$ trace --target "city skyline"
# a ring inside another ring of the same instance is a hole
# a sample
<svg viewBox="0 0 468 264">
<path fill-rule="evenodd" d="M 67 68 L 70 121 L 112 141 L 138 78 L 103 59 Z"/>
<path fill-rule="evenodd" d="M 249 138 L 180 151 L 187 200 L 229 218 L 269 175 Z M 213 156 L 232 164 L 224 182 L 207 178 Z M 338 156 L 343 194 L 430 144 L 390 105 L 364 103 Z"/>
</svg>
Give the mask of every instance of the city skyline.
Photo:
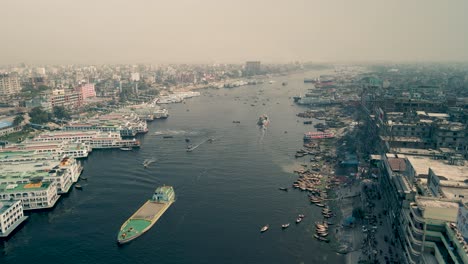
<svg viewBox="0 0 468 264">
<path fill-rule="evenodd" d="M 27 63 L 32 64 L 103 64 L 126 63 L 241 63 L 248 60 L 260 60 L 266 63 L 279 63 L 297 61 L 333 62 L 340 61 L 468 61 L 468 30 L 463 27 L 466 19 L 463 13 L 468 7 L 468 3 L 454 0 L 451 5 L 436 1 L 394 1 L 385 3 L 373 1 L 306 1 L 294 0 L 287 3 L 266 1 L 247 2 L 243 0 L 230 3 L 209 0 L 198 3 L 187 0 L 168 3 L 140 0 L 136 2 L 121 1 L 93 3 L 87 0 L 78 2 L 46 0 L 41 2 L 29 1 L 4 2 L 0 17 L 0 23 L 4 24 L 3 34 L 8 41 L 3 42 L 0 50 L 1 64 Z"/>
</svg>

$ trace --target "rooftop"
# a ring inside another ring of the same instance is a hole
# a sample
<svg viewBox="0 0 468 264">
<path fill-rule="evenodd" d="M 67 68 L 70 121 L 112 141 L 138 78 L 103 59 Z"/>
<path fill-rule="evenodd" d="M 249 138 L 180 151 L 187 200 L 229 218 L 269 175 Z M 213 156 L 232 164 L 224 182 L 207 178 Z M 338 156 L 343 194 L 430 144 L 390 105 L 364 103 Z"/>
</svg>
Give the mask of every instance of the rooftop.
<svg viewBox="0 0 468 264">
<path fill-rule="evenodd" d="M 10 192 L 14 193 L 15 192 L 30 191 L 34 191 L 47 190 L 49 187 L 51 183 L 49 182 L 40 182 L 36 183 L 18 184 L 16 184 L 0 185 L 0 192 L 8 193 Z"/>
<path fill-rule="evenodd" d="M 433 199 L 429 199 L 419 198 L 418 201 L 418 205 L 419 205 L 424 208 L 428 207 L 437 208 L 459 208 L 459 204 L 455 202 L 450 202 Z"/>
<path fill-rule="evenodd" d="M 4 213 L 4 212 L 16 203 L 19 203 L 19 201 L 17 200 L 13 201 L 1 201 L 0 204 L 0 214 Z"/>
</svg>

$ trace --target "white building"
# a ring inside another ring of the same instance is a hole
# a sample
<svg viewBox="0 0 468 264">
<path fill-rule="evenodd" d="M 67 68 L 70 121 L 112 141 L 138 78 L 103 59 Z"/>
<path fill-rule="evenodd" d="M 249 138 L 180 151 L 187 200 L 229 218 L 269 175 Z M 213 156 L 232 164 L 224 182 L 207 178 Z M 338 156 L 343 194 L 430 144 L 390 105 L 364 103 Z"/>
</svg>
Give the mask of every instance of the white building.
<svg viewBox="0 0 468 264">
<path fill-rule="evenodd" d="M 60 196 L 57 193 L 57 186 L 55 182 L 31 182 L 26 184 L 0 184 L 0 201 L 7 201 L 13 199 L 17 200 L 21 200 L 23 205 L 23 209 L 26 210 L 42 209 L 51 208 L 55 205 Z"/>
<path fill-rule="evenodd" d="M 0 74 L 0 96 L 8 96 L 13 95 L 20 92 L 21 88 L 18 76 L 15 74 Z"/>
<path fill-rule="evenodd" d="M 137 71 L 136 73 L 131 73 L 131 81 L 136 81 L 136 82 L 140 80 L 140 75 Z"/>
<path fill-rule="evenodd" d="M 18 226 L 28 218 L 27 216 L 24 216 L 23 209 L 21 201 L 17 200 L 7 201 L 0 202 L 0 237 L 6 237 L 10 235 Z"/>
</svg>

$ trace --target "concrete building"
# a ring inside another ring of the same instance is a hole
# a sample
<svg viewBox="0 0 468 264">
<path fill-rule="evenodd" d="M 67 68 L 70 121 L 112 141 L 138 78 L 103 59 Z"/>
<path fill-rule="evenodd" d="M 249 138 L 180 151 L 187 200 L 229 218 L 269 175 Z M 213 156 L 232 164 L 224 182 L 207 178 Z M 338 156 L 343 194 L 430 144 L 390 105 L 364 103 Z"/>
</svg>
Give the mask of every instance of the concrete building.
<svg viewBox="0 0 468 264">
<path fill-rule="evenodd" d="M 15 74 L 0 74 L 0 96 L 10 96 L 18 93 L 21 91 L 21 87 L 18 76 Z"/>
<path fill-rule="evenodd" d="M 22 204 L 20 200 L 12 200 L 10 201 L 6 201 L 0 202 L 0 237 L 7 237 L 22 223 L 29 217 L 24 216 Z"/>
<path fill-rule="evenodd" d="M 61 106 L 67 108 L 73 108 L 82 106 L 83 101 L 82 93 L 69 90 L 61 89 L 57 89 L 52 92 L 51 99 L 50 97 L 52 107 L 59 106 Z"/>
<path fill-rule="evenodd" d="M 260 74 L 261 70 L 261 62 L 259 61 L 248 61 L 245 63 L 245 67 L 244 71 L 246 76 L 251 76 Z"/>
<path fill-rule="evenodd" d="M 130 80 L 133 81 L 137 82 L 140 81 L 140 74 L 137 72 L 133 72 L 135 73 L 131 73 L 131 76 Z"/>
<path fill-rule="evenodd" d="M 466 220 L 466 195 L 468 195 L 468 184 L 464 181 L 468 180 L 468 167 L 461 163 L 449 159 L 445 160 L 442 156 L 419 156 L 396 154 L 387 154 L 382 157 L 383 176 L 380 180 L 383 187 L 383 196 L 386 201 L 389 218 L 395 233 L 404 251 L 404 256 L 407 263 L 468 263 L 468 246 L 465 240 L 461 238 L 466 228 L 463 224 Z M 459 222 L 461 230 L 456 229 Z"/>
<path fill-rule="evenodd" d="M 2 171 L 0 174 L 0 184 L 25 184 L 29 183 L 31 179 L 41 179 L 42 182 L 54 182 L 56 185 L 58 194 L 63 194 L 69 191 L 73 183 L 77 182 L 82 170 L 82 166 L 74 159 L 66 157 L 61 159 L 54 159 L 52 156 L 45 160 L 32 160 L 34 154 L 30 154 L 31 160 L 26 159 L 10 158 L 10 162 L 1 162 Z M 19 153 L 10 152 L 9 154 L 15 157 Z M 0 152 L 0 157 L 4 158 L 6 155 Z"/>
<path fill-rule="evenodd" d="M 11 118 L 0 119 L 0 136 L 2 136 L 10 134 L 22 130 L 23 126 L 23 125 L 14 126 L 13 123 L 14 117 L 9 117 Z"/>
<path fill-rule="evenodd" d="M 55 182 L 44 182 L 41 181 L 37 182 L 32 182 L 24 184 L 0 184 L 0 201 L 8 201 L 12 199 L 21 200 L 23 205 L 23 210 L 30 210 L 52 208 L 60 197 L 57 193 L 57 187 Z"/>
<path fill-rule="evenodd" d="M 95 85 L 93 84 L 87 83 L 81 85 L 76 88 L 75 89 L 76 92 L 80 93 L 83 100 L 88 99 L 86 98 L 96 97 Z"/>
</svg>

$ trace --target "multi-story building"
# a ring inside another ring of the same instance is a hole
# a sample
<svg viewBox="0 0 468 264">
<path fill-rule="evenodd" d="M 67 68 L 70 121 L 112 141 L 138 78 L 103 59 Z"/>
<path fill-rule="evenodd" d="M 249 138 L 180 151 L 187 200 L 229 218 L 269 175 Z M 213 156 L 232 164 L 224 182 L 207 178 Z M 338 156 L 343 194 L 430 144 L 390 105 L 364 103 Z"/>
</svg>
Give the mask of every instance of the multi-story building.
<svg viewBox="0 0 468 264">
<path fill-rule="evenodd" d="M 261 62 L 259 61 L 247 61 L 245 64 L 245 73 L 247 76 L 251 76 L 255 75 L 260 74 L 261 66 Z"/>
<path fill-rule="evenodd" d="M 437 148 L 450 148 L 462 151 L 466 146 L 466 142 L 465 138 L 468 137 L 468 133 L 466 125 L 456 122 L 450 122 L 444 121 L 446 122 L 441 122 L 437 123 L 433 135 L 433 139 L 435 143 Z"/>
<path fill-rule="evenodd" d="M 86 158 L 92 150 L 90 147 L 83 143 L 77 143 L 62 141 L 64 142 L 32 142 L 26 141 L 19 144 L 11 144 L 0 150 L 0 152 L 23 151 L 35 151 L 35 153 L 40 154 L 49 155 L 59 157 L 68 156 L 66 157 L 81 158 Z"/>
<path fill-rule="evenodd" d="M 389 219 L 394 227 L 394 232 L 403 249 L 404 256 L 407 263 L 468 263 L 468 245 L 462 237 L 462 233 L 456 227 L 456 223 L 463 223 L 467 218 L 461 219 L 459 215 L 467 215 L 459 212 L 461 207 L 466 208 L 466 195 L 468 195 L 468 183 L 466 183 L 468 172 L 468 167 L 457 159 L 444 160 L 442 156 L 418 156 L 395 154 L 387 154 L 382 157 L 383 161 L 383 175 L 381 183 L 384 187 L 382 192 L 389 215 Z"/>
<path fill-rule="evenodd" d="M 57 187 L 55 182 L 45 182 L 39 181 L 37 182 L 33 181 L 25 184 L 0 184 L 0 200 L 5 201 L 12 200 L 21 200 L 23 205 L 23 210 L 30 210 L 52 208 L 56 203 L 60 196 L 57 193 Z"/>
<path fill-rule="evenodd" d="M 52 90 L 52 94 L 50 98 L 52 107 L 59 106 L 61 106 L 67 108 L 74 108 L 82 106 L 83 100 L 81 92 L 77 92 L 70 90 L 61 89 L 57 89 L 53 91 Z"/>
<path fill-rule="evenodd" d="M 10 162 L 2 162 L 1 165 L 2 171 L 0 174 L 0 184 L 25 184 L 29 183 L 31 179 L 40 179 L 44 182 L 53 182 L 57 185 L 57 194 L 63 194 L 68 192 L 73 183 L 77 182 L 82 170 L 82 166 L 74 159 L 66 157 L 59 160 L 50 158 L 46 160 L 33 160 L 21 159 L 21 160 L 13 158 Z"/>
<path fill-rule="evenodd" d="M 35 137 L 35 138 L 30 141 L 37 142 L 58 142 L 69 141 L 83 143 L 87 145 L 92 149 L 116 148 L 129 147 L 139 147 L 140 145 L 139 141 L 135 139 L 122 139 L 120 133 L 116 132 L 85 131 L 61 131 L 57 132 L 44 133 Z"/>
<path fill-rule="evenodd" d="M 86 98 L 96 97 L 95 85 L 90 83 L 86 83 L 81 85 L 76 88 L 75 89 L 76 92 L 80 93 L 83 100 L 88 99 Z"/>
<path fill-rule="evenodd" d="M 29 217 L 24 216 L 22 204 L 20 200 L 13 200 L 11 201 L 0 201 L 0 237 L 7 237 L 23 222 Z"/>
<path fill-rule="evenodd" d="M 17 75 L 15 74 L 0 74 L 0 96 L 10 96 L 18 93 L 21 91 L 21 87 L 19 79 Z"/>
</svg>

